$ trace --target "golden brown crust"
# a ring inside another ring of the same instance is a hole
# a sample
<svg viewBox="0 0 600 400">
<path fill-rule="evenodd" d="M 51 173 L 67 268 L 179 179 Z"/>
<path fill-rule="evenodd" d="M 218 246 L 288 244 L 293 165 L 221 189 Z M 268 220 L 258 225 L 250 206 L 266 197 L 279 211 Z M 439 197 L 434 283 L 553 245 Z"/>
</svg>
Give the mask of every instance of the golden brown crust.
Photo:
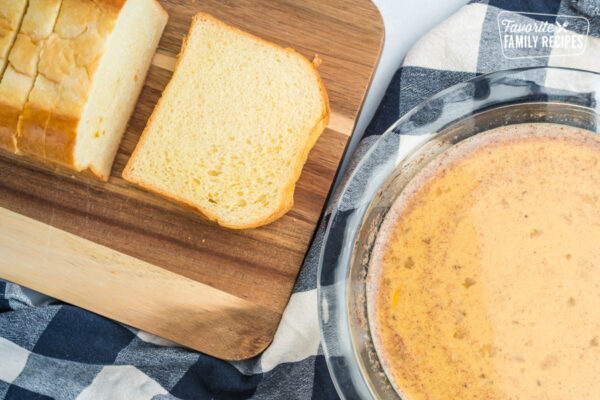
<svg viewBox="0 0 600 400">
<path fill-rule="evenodd" d="M 75 167 L 74 152 L 76 141 L 78 125 L 80 120 L 65 116 L 56 115 L 52 114 L 48 123 L 45 136 L 45 156 L 48 160 L 73 168 Z"/>
<path fill-rule="evenodd" d="M 101 7 L 109 7 L 117 11 L 119 11 L 124 5 L 126 1 L 127 0 L 91 0 L 96 4 Z M 90 1 L 88 0 L 80 0 L 83 1 Z"/>
<path fill-rule="evenodd" d="M 16 134 L 18 125 L 18 121 L 21 110 L 5 104 L 0 104 L 0 147 L 11 152 L 15 153 L 17 152 L 16 141 Z"/>
<path fill-rule="evenodd" d="M 17 148 L 21 153 L 33 156 L 41 157 L 45 157 L 45 133 L 50 117 L 50 112 L 46 110 L 37 107 L 27 102 L 19 118 L 17 133 Z"/>
<path fill-rule="evenodd" d="M 246 225 L 232 225 L 220 219 L 215 215 L 185 199 L 149 185 L 136 179 L 130 172 L 132 165 L 143 142 L 147 139 L 149 127 L 153 121 L 154 117 L 161 105 L 165 94 L 169 89 L 173 79 L 169 81 L 154 109 L 138 142 L 122 173 L 124 179 L 149 191 L 196 211 L 211 221 L 217 222 L 221 226 L 232 229 L 250 229 L 269 224 L 280 218 L 292 208 L 295 184 L 299 178 L 310 151 L 329 122 L 330 108 L 327 93 L 316 68 L 320 64 L 320 60 L 316 63 L 312 63 L 299 53 L 290 48 L 285 48 L 276 44 L 229 25 L 206 13 L 199 13 L 194 16 L 188 33 L 183 41 L 181 50 L 172 75 L 174 77 L 184 56 L 186 48 L 194 26 L 198 21 L 203 19 L 215 22 L 223 27 L 237 32 L 276 48 L 296 55 L 306 62 L 314 72 L 318 82 L 324 108 L 323 114 L 318 118 L 310 132 L 306 145 L 302 153 L 297 157 L 294 172 L 291 176 L 290 182 L 283 191 L 281 204 L 272 214 L 262 219 Z"/>
</svg>

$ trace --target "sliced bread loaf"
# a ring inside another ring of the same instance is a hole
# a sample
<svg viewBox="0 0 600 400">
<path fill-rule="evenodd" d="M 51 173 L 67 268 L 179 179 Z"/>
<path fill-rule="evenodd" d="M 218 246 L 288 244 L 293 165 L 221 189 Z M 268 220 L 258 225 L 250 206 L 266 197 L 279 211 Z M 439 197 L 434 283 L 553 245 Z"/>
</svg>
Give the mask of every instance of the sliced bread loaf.
<svg viewBox="0 0 600 400">
<path fill-rule="evenodd" d="M 41 53 L 36 80 L 19 120 L 18 149 L 24 153 L 66 166 L 77 171 L 88 171 L 103 180 L 107 180 L 121 139 L 142 87 L 144 80 L 168 17 L 156 0 L 63 0 L 54 31 L 47 40 Z"/>
<path fill-rule="evenodd" d="M 9 52 L 12 47 L 27 6 L 27 0 L 3 0 L 0 4 L 0 79 L 7 65 Z"/>
<path fill-rule="evenodd" d="M 8 57 L 9 63 L 0 82 L 0 147 L 16 153 L 17 122 L 37 74 L 37 67 L 39 59 L 39 54 L 46 40 L 52 32 L 60 8 L 61 0 L 29 0 L 29 4 L 13 46 Z"/>
<path fill-rule="evenodd" d="M 123 174 L 126 180 L 171 199 L 195 208 L 210 219 L 230 228 L 252 228 L 272 222 L 292 208 L 294 188 L 309 152 L 328 123 L 329 107 L 326 92 L 314 65 L 292 49 L 285 49 L 227 25 L 206 14 L 199 14 L 194 18 L 172 78 L 155 109 Z"/>
</svg>

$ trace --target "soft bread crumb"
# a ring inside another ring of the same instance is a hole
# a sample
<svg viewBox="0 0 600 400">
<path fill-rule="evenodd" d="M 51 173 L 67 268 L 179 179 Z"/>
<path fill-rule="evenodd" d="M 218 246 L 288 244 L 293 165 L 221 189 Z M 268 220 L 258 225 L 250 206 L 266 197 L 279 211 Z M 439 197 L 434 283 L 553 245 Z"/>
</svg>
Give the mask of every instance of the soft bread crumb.
<svg viewBox="0 0 600 400">
<path fill-rule="evenodd" d="M 125 179 L 173 200 L 192 206 L 210 219 L 230 228 L 251 228 L 272 222 L 290 209 L 293 203 L 294 187 L 309 152 L 328 122 L 329 108 L 326 92 L 312 63 L 293 50 L 283 48 L 226 25 L 206 14 L 199 14 L 194 19 L 172 79 L 152 115 L 139 143 L 123 174 Z"/>
</svg>

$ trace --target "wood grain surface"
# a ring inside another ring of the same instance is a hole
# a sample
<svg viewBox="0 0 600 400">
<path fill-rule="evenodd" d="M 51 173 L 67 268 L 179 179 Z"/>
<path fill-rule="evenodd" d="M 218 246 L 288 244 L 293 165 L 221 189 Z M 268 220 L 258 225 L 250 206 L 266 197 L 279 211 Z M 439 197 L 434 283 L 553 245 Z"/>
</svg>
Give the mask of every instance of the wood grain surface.
<svg viewBox="0 0 600 400">
<path fill-rule="evenodd" d="M 367 0 L 281 0 L 214 0 L 206 1 L 160 0 L 170 18 L 119 151 L 108 183 L 5 153 L 0 153 L 0 277 L 4 278 L 217 357 L 228 359 L 248 358 L 262 351 L 272 340 L 312 237 L 379 57 L 383 41 L 383 25 L 376 7 Z M 170 77 L 183 39 L 195 14 L 202 11 L 210 13 L 227 23 L 286 47 L 292 47 L 310 59 L 317 53 L 323 61 L 319 70 L 329 95 L 332 112 L 330 124 L 312 150 L 296 188 L 293 209 L 278 221 L 261 228 L 238 231 L 222 228 L 191 211 L 130 185 L 121 178 L 121 173 L 139 138 L 147 120 Z"/>
</svg>

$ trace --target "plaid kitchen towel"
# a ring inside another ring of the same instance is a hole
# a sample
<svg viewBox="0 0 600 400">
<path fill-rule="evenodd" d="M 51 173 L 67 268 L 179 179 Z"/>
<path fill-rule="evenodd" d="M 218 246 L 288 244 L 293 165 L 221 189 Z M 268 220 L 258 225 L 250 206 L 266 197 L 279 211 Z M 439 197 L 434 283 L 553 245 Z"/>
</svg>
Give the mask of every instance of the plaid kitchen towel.
<svg viewBox="0 0 600 400">
<path fill-rule="evenodd" d="M 317 309 L 316 274 L 323 233 L 330 214 L 326 211 L 273 342 L 260 356 L 246 361 L 231 363 L 206 356 L 83 310 L 37 294 L 11 283 L 0 281 L 0 398 L 15 399 L 242 399 L 316 399 L 337 397 L 325 363 L 320 342 Z M 389 126 L 410 109 L 434 93 L 482 73 L 525 66 L 553 65 L 600 71 L 600 0 L 491 0 L 471 2 L 420 40 L 412 49 L 393 78 L 384 99 L 352 158 L 346 177 L 365 152 Z M 340 202 L 339 195 L 333 194 L 326 210 L 332 210 Z M 587 22 L 571 24 L 566 16 L 583 16 Z M 528 27 L 534 26 L 536 30 L 533 35 L 521 35 Z M 342 180 L 338 194 L 346 183 Z"/>
</svg>

